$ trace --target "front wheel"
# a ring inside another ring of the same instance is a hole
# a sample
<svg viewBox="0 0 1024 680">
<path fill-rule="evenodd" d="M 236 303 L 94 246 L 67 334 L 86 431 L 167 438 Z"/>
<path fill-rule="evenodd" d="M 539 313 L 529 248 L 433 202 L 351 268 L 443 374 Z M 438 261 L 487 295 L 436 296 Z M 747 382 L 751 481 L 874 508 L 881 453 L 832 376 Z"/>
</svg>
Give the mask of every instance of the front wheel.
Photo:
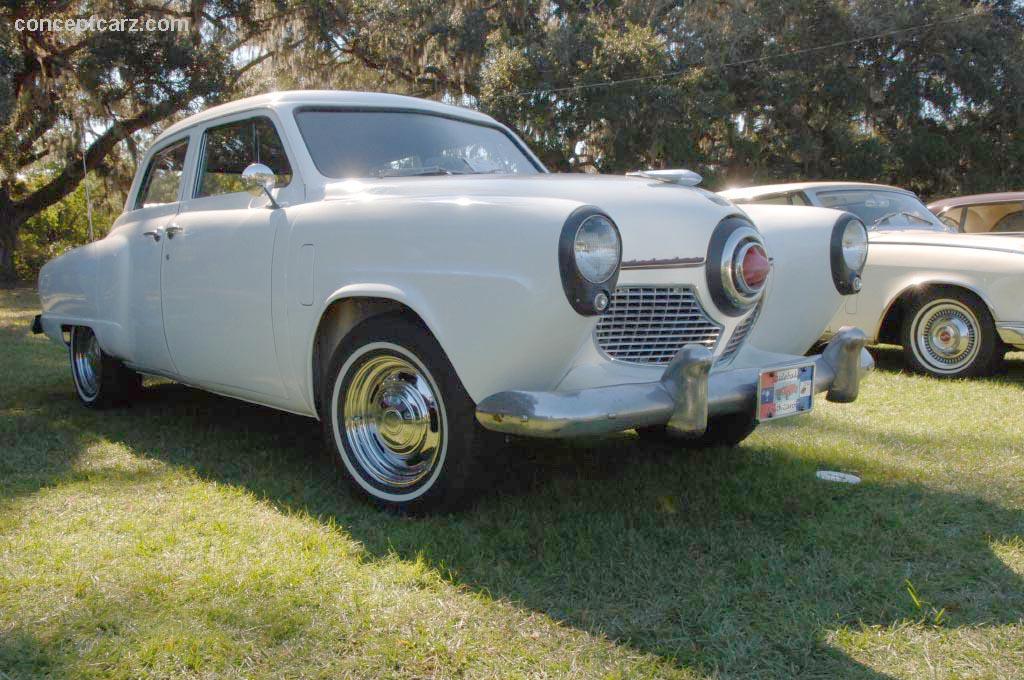
<svg viewBox="0 0 1024 680">
<path fill-rule="evenodd" d="M 322 421 L 332 458 L 362 494 L 380 506 L 407 514 L 452 510 L 477 493 L 481 483 L 482 462 L 491 439 L 475 419 L 475 407 L 437 341 L 421 326 L 399 315 L 385 315 L 368 319 L 352 331 L 333 356 L 324 386 Z"/>
<path fill-rule="evenodd" d="M 902 327 L 902 341 L 906 363 L 912 371 L 947 378 L 984 376 L 992 374 L 998 366 L 1002 353 L 994 322 L 985 304 L 971 293 L 959 289 L 947 288 L 928 291 L 913 300 L 906 311 Z"/>
<path fill-rule="evenodd" d="M 69 355 L 76 393 L 81 403 L 90 408 L 103 408 L 127 402 L 133 399 L 141 389 L 142 379 L 140 374 L 127 368 L 118 360 L 103 351 L 92 329 L 82 326 L 72 328 Z"/>
<path fill-rule="evenodd" d="M 757 422 L 752 414 L 736 413 L 710 418 L 705 432 L 695 438 L 672 434 L 664 425 L 637 428 L 636 432 L 641 440 L 656 443 L 672 445 L 687 449 L 698 449 L 718 447 L 734 448 L 756 430 Z"/>
</svg>

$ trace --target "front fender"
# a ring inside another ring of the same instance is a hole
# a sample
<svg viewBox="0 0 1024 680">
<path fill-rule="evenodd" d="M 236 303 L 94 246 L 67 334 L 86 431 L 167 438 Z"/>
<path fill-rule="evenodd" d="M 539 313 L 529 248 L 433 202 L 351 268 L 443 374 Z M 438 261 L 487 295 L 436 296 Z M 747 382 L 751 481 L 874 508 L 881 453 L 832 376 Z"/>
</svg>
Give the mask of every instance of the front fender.
<svg viewBox="0 0 1024 680">
<path fill-rule="evenodd" d="M 579 316 L 570 306 L 563 291 L 558 265 L 558 240 L 564 220 L 578 205 L 573 202 L 555 199 L 476 198 L 470 205 L 444 201 L 323 202 L 296 216 L 290 247 L 289 267 L 301 261 L 298 248 L 315 247 L 314 291 L 317 303 L 304 309 L 292 304 L 289 315 L 303 324 L 301 365 L 308 366 L 319 322 L 326 310 L 337 300 L 361 297 L 390 299 L 414 311 L 438 340 L 471 398 L 478 402 L 493 393 L 510 389 L 552 389 L 566 372 L 574 356 L 593 328 L 596 318 Z M 306 398 L 311 400 L 313 385 L 306 384 Z"/>
<path fill-rule="evenodd" d="M 944 285 L 965 289 L 978 296 L 988 308 L 996 322 L 1015 322 L 1024 320 L 1024 298 L 1019 294 L 1024 287 L 1024 255 L 992 252 L 980 249 L 952 248 L 922 244 L 893 244 L 882 241 L 872 243 L 868 263 L 864 275 L 864 286 L 858 300 L 856 318 L 849 314 L 832 324 L 856 323 L 866 330 L 871 341 L 876 340 L 883 321 L 893 305 L 909 291 L 922 287 Z"/>
<path fill-rule="evenodd" d="M 772 273 L 759 318 L 749 340 L 750 345 L 766 351 L 802 355 L 823 335 L 831 319 L 845 303 L 845 297 L 839 293 L 833 280 L 830 258 L 831 230 L 843 212 L 825 208 L 750 204 L 742 207 L 762 233 L 773 262 Z"/>
</svg>

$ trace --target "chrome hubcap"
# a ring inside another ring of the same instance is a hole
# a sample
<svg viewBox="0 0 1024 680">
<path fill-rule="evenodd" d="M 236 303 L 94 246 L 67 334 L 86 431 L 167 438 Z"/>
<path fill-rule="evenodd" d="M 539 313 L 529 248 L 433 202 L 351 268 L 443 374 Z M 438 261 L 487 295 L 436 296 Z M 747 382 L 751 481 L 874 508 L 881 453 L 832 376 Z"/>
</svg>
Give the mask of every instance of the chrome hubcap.
<svg viewBox="0 0 1024 680">
<path fill-rule="evenodd" d="M 915 319 L 914 352 L 925 364 L 939 372 L 954 373 L 970 364 L 976 356 L 979 349 L 978 334 L 979 323 L 975 315 L 966 305 L 954 300 L 938 300 L 923 308 Z"/>
<path fill-rule="evenodd" d="M 443 447 L 445 434 L 438 399 L 432 384 L 418 367 L 403 357 L 386 354 L 373 357 L 358 367 L 347 388 L 340 414 L 349 448 L 363 470 L 378 483 L 389 486 L 408 487 L 420 482 L 432 472 Z"/>
<path fill-rule="evenodd" d="M 102 353 L 95 336 L 92 331 L 77 331 L 85 337 L 76 337 L 73 353 L 73 365 L 79 388 L 85 397 L 91 399 L 97 395 L 102 375 Z"/>
</svg>

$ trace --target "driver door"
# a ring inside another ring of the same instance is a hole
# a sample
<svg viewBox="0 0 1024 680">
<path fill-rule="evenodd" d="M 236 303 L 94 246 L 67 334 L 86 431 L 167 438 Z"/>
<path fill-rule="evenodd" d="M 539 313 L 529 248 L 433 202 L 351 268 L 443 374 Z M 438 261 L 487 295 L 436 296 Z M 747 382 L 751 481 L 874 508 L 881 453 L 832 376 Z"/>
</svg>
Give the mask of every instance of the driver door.
<svg viewBox="0 0 1024 680">
<path fill-rule="evenodd" d="M 254 197 L 244 190 L 240 174 L 251 163 L 267 164 L 277 177 L 273 195 L 281 206 L 298 203 L 303 193 L 301 183 L 293 180 L 292 167 L 278 131 L 268 115 L 248 116 L 211 125 L 204 132 L 193 185 L 174 222 L 166 228 L 162 283 L 164 324 L 171 356 L 183 380 L 222 393 L 271 404 L 286 394 L 276 355 L 272 314 L 272 267 L 278 231 L 286 241 L 287 207 L 273 209 L 265 196 Z"/>
</svg>

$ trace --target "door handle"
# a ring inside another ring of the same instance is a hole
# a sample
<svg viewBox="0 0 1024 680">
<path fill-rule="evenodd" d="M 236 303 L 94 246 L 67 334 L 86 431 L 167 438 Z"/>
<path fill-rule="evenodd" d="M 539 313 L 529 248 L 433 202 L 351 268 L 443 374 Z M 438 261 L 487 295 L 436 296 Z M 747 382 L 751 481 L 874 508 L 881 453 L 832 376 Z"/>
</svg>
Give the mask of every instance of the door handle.
<svg viewBox="0 0 1024 680">
<path fill-rule="evenodd" d="M 169 239 L 173 239 L 176 234 L 183 232 L 183 228 L 177 225 L 171 225 L 166 228 L 165 232 L 168 238 Z"/>
<path fill-rule="evenodd" d="M 157 229 L 158 230 L 154 230 L 143 232 L 143 236 L 151 237 L 155 242 L 159 242 L 161 239 L 161 230 Z"/>
</svg>

